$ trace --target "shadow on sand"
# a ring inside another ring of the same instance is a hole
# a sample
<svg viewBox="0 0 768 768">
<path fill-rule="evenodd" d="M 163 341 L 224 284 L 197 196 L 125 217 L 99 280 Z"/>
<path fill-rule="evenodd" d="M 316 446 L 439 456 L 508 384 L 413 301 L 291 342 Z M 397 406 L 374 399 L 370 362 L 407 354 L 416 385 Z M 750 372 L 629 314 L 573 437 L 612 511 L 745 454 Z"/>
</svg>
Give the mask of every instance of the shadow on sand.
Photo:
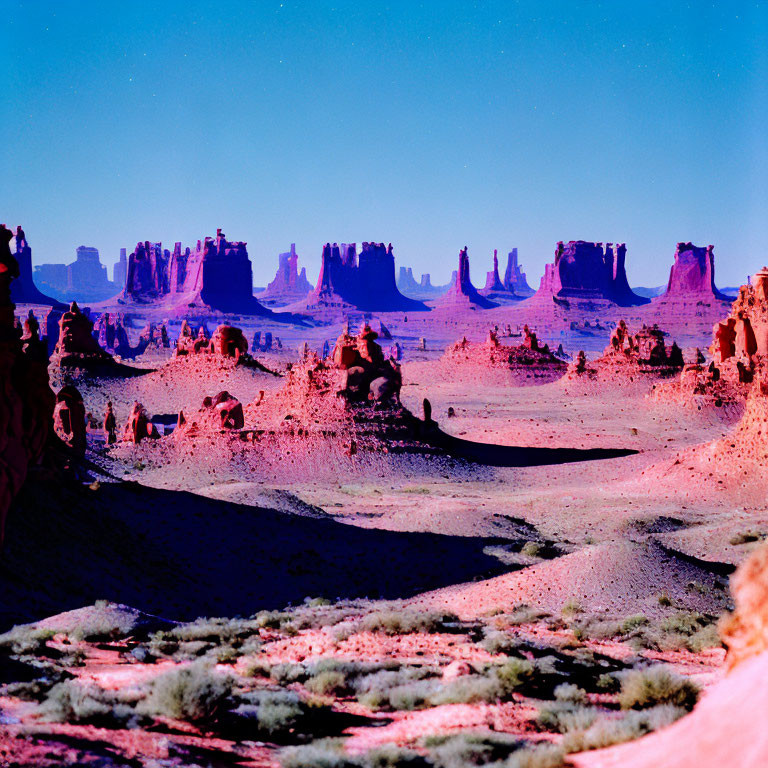
<svg viewBox="0 0 768 768">
<path fill-rule="evenodd" d="M 617 458 L 635 454 L 639 452 L 632 449 L 606 448 L 578 449 L 572 448 L 554 448 L 509 446 L 469 441 L 452 436 L 438 429 L 428 432 L 427 442 L 454 458 L 494 467 L 528 467 Z"/>
<path fill-rule="evenodd" d="M 249 615 L 263 608 L 278 608 L 310 596 L 395 598 L 508 570 L 482 551 L 487 539 L 366 529 L 338 522 L 214 500 L 186 492 L 152 489 L 132 483 L 106 483 L 94 490 L 84 486 L 50 488 L 45 481 L 32 479 L 17 500 L 7 520 L 6 545 L 0 557 L 0 629 L 106 599 L 121 602 L 164 617 L 188 621 L 199 616 Z"/>
</svg>

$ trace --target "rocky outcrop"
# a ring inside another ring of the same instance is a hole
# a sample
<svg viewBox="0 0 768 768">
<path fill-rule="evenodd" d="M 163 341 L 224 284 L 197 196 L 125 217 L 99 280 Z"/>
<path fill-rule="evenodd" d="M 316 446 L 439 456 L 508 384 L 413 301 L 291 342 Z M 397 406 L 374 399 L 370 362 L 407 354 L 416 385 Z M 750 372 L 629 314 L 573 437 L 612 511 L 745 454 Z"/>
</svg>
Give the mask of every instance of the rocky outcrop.
<svg viewBox="0 0 768 768">
<path fill-rule="evenodd" d="M 446 294 L 439 301 L 437 306 L 443 308 L 489 309 L 498 305 L 480 294 L 471 282 L 469 260 L 466 246 L 459 254 L 459 262 L 458 269 L 453 283 Z"/>
<path fill-rule="evenodd" d="M 14 305 L 11 299 L 12 281 L 20 278 L 19 264 L 10 251 L 11 230 L 0 224 L 0 425 L 0 539 L 0 545 L 3 541 L 5 520 L 11 502 L 25 481 L 29 467 L 41 458 L 50 434 L 55 398 L 49 386 L 46 349 L 39 338 L 39 326 L 28 324 L 27 329 L 29 335 L 22 340 L 14 329 Z"/>
<path fill-rule="evenodd" d="M 526 275 L 522 270 L 518 262 L 518 250 L 515 246 L 508 254 L 508 259 L 503 282 L 506 289 L 518 296 L 525 298 L 534 295 L 533 289 L 528 285 Z"/>
<path fill-rule="evenodd" d="M 82 245 L 76 249 L 76 260 L 69 264 L 44 264 L 36 266 L 34 272 L 35 281 L 58 299 L 97 302 L 110 298 L 124 288 L 125 280 L 118 285 L 109 281 L 106 267 L 101 264 L 98 249 Z"/>
<path fill-rule="evenodd" d="M 568 374 L 564 382 L 583 380 L 595 380 L 625 384 L 631 381 L 652 378 L 661 378 L 675 376 L 683 369 L 684 363 L 682 351 L 675 342 L 668 346 L 665 341 L 665 333 L 656 326 L 643 326 L 635 334 L 631 333 L 624 320 L 621 320 L 613 331 L 608 345 L 601 356 L 594 361 L 588 362 L 583 351 L 579 352 L 569 367 Z"/>
<path fill-rule="evenodd" d="M 406 297 L 398 290 L 395 279 L 395 264 L 392 245 L 386 246 L 382 243 L 364 242 L 358 257 L 356 244 L 326 244 L 323 248 L 321 269 L 317 285 L 307 303 L 307 309 L 357 309 L 367 311 L 418 311 L 428 309 L 423 303 Z"/>
<path fill-rule="evenodd" d="M 546 344 L 540 344 L 535 334 L 525 325 L 523 343 L 516 346 L 501 344 L 495 331 L 490 330 L 484 343 L 473 343 L 464 338 L 447 348 L 439 363 L 443 379 L 454 381 L 481 382 L 488 385 L 508 385 L 523 386 L 543 384 L 559 379 L 566 371 L 567 365 L 551 352 Z"/>
<path fill-rule="evenodd" d="M 215 396 L 204 398 L 202 406 L 194 416 L 188 419 L 183 413 L 179 414 L 178 425 L 174 433 L 175 439 L 186 437 L 196 437 L 202 432 L 213 433 L 240 430 L 244 427 L 244 418 L 243 407 L 239 400 L 226 391 L 222 391 Z"/>
<path fill-rule="evenodd" d="M 42 293 L 36 286 L 33 279 L 32 252 L 22 228 L 18 226 L 14 237 L 15 251 L 15 261 L 18 266 L 18 274 L 10 287 L 11 299 L 14 303 L 27 303 L 47 305 L 61 309 L 65 306 L 60 301 Z M 0 225 L 7 232 L 4 225 Z"/>
<path fill-rule="evenodd" d="M 557 245 L 554 262 L 546 265 L 536 298 L 540 301 L 553 301 L 563 306 L 597 310 L 615 305 L 626 307 L 647 304 L 649 300 L 633 293 L 629 287 L 625 269 L 626 248 L 624 244 L 615 245 L 608 243 L 604 249 L 603 244 L 583 241 L 570 241 L 565 244 L 561 241 Z"/>
<path fill-rule="evenodd" d="M 51 359 L 51 363 L 60 368 L 86 368 L 98 365 L 115 363 L 112 356 L 100 347 L 93 333 L 93 322 L 79 308 L 76 302 L 72 302 L 69 309 L 63 313 L 59 322 L 59 333 L 58 340 Z"/>
<path fill-rule="evenodd" d="M 272 304 L 287 304 L 304 298 L 314 289 L 307 279 L 305 266 L 298 272 L 298 257 L 296 253 L 295 244 L 292 243 L 289 252 L 279 254 L 279 262 L 277 272 L 274 279 L 268 285 L 265 291 L 258 295 L 260 299 Z"/>
<path fill-rule="evenodd" d="M 686 366 L 681 377 L 673 384 L 660 390 L 657 394 L 658 398 L 675 400 L 684 405 L 742 406 L 754 382 L 768 381 L 768 268 L 763 267 L 751 280 L 749 284 L 740 287 L 738 296 L 731 306 L 729 315 L 715 323 L 712 333 L 712 343 L 709 349 L 712 361 L 707 365 L 702 361 Z"/>
</svg>

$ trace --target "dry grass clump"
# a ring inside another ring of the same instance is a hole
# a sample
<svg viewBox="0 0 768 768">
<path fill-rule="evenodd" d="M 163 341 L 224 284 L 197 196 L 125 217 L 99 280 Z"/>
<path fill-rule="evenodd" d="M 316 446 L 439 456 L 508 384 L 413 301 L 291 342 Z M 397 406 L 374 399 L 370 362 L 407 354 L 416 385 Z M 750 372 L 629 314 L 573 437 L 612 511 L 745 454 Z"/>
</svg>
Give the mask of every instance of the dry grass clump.
<svg viewBox="0 0 768 768">
<path fill-rule="evenodd" d="M 687 710 L 693 709 L 699 697 L 699 687 L 691 680 L 676 674 L 663 664 L 629 671 L 622 675 L 618 701 L 622 709 L 644 709 L 666 704 Z"/>
<path fill-rule="evenodd" d="M 579 752 L 603 748 L 639 738 L 653 731 L 671 724 L 685 714 L 686 710 L 669 704 L 665 704 L 641 711 L 631 711 L 618 718 L 613 716 L 603 715 L 593 717 L 592 722 L 584 727 L 579 727 L 576 720 L 573 728 L 566 728 L 562 746 L 566 752 Z"/>
<path fill-rule="evenodd" d="M 233 690 L 233 683 L 231 679 L 215 672 L 205 665 L 199 663 L 180 666 L 158 676 L 152 681 L 149 694 L 141 705 L 142 711 L 153 716 L 161 716 L 198 723 L 214 722 L 222 715 Z"/>
<path fill-rule="evenodd" d="M 397 635 L 417 633 L 439 633 L 454 630 L 454 625 L 459 622 L 458 617 L 450 613 L 427 611 L 420 611 L 413 609 L 393 610 L 377 611 L 364 617 L 360 623 L 360 627 L 363 631 L 378 632 L 389 635 Z"/>
<path fill-rule="evenodd" d="M 72 680 L 59 683 L 51 688 L 39 709 L 41 717 L 48 722 L 82 724 L 86 723 L 109 728 L 137 727 L 142 719 L 134 707 L 135 699 L 126 698 L 104 690 L 95 685 L 87 685 Z"/>
<path fill-rule="evenodd" d="M 18 625 L 0 636 L 0 650 L 15 656 L 42 656 L 47 654 L 46 647 L 48 642 L 56 634 L 54 630 L 36 628 L 32 625 Z"/>
</svg>

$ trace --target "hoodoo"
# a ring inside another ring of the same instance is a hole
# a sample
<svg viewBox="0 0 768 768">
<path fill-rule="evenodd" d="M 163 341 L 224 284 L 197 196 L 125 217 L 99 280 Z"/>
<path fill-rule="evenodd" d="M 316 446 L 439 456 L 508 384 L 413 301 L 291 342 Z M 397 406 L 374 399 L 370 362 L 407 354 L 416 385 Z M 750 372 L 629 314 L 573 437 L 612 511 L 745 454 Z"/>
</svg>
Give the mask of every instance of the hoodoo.
<svg viewBox="0 0 768 768">
<path fill-rule="evenodd" d="M 487 273 L 485 287 L 479 293 L 489 299 L 499 302 L 506 302 L 520 298 L 515 294 L 513 290 L 504 283 L 500 278 L 498 261 L 498 252 L 494 249 L 493 262 L 493 269 Z"/>
<path fill-rule="evenodd" d="M 505 288 L 518 296 L 525 298 L 534 295 L 533 289 L 528 285 L 526 275 L 522 270 L 518 262 L 518 250 L 515 246 L 508 254 L 508 260 L 503 281 Z"/>
<path fill-rule="evenodd" d="M 469 308 L 476 308 L 489 309 L 499 305 L 480 294 L 471 282 L 469 260 L 466 246 L 460 252 L 458 270 L 453 283 L 446 294 L 439 302 L 438 307 L 450 307 L 463 306 Z"/>
<path fill-rule="evenodd" d="M 287 304 L 304 298 L 314 289 L 307 279 L 305 266 L 298 272 L 298 256 L 296 252 L 295 244 L 291 243 L 290 252 L 279 253 L 279 262 L 277 272 L 274 279 L 269 283 L 266 290 L 259 294 L 259 298 L 269 303 L 276 304 Z"/>
</svg>

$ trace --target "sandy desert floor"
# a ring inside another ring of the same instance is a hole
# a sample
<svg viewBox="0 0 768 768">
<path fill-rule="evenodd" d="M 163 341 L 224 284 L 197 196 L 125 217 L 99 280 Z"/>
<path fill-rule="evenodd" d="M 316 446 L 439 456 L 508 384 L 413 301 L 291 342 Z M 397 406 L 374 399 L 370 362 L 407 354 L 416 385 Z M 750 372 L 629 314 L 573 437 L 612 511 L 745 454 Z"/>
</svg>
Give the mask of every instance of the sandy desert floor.
<svg viewBox="0 0 768 768">
<path fill-rule="evenodd" d="M 565 379 L 538 386 L 472 385 L 439 361 L 439 347 L 456 335 L 443 329 L 428 340 L 429 353 L 406 353 L 401 402 L 416 415 L 427 397 L 440 430 L 499 457 L 511 445 L 536 459 L 480 463 L 460 458 L 384 455 L 370 462 L 318 443 L 306 456 L 275 455 L 269 460 L 217 435 L 171 450 L 172 434 L 148 445 L 106 447 L 97 429 L 88 436 L 90 469 L 78 482 L 58 483 L 40 469 L 11 512 L 0 570 L 3 625 L 38 622 L 1 636 L 0 759 L 46 765 L 312 765 L 559 766 L 571 754 L 628 740 L 671 722 L 691 707 L 696 688 L 720 679 L 724 655 L 716 630 L 717 618 L 730 608 L 728 576 L 768 533 L 763 474 L 734 478 L 730 465 L 703 460 L 712 445 L 731 434 L 736 418 L 720 409 L 688 409 L 650 397 L 653 380 L 576 387 Z M 224 364 L 208 368 L 149 354 L 132 364 L 154 372 L 128 379 L 76 379 L 88 410 L 99 416 L 109 398 L 121 422 L 136 399 L 171 428 L 179 409 L 193 413 L 205 396 L 226 390 L 246 404 L 280 389 L 295 340 L 286 330 L 283 352 L 258 357 L 278 375 Z M 632 699 L 651 675 L 667 675 L 647 700 Z M 614 449 L 610 458 L 588 461 L 587 449 Z M 554 449 L 575 449 L 573 460 L 560 464 Z M 315 327 L 316 342 L 339 331 Z M 47 620 L 101 600 L 110 602 Z"/>
</svg>

